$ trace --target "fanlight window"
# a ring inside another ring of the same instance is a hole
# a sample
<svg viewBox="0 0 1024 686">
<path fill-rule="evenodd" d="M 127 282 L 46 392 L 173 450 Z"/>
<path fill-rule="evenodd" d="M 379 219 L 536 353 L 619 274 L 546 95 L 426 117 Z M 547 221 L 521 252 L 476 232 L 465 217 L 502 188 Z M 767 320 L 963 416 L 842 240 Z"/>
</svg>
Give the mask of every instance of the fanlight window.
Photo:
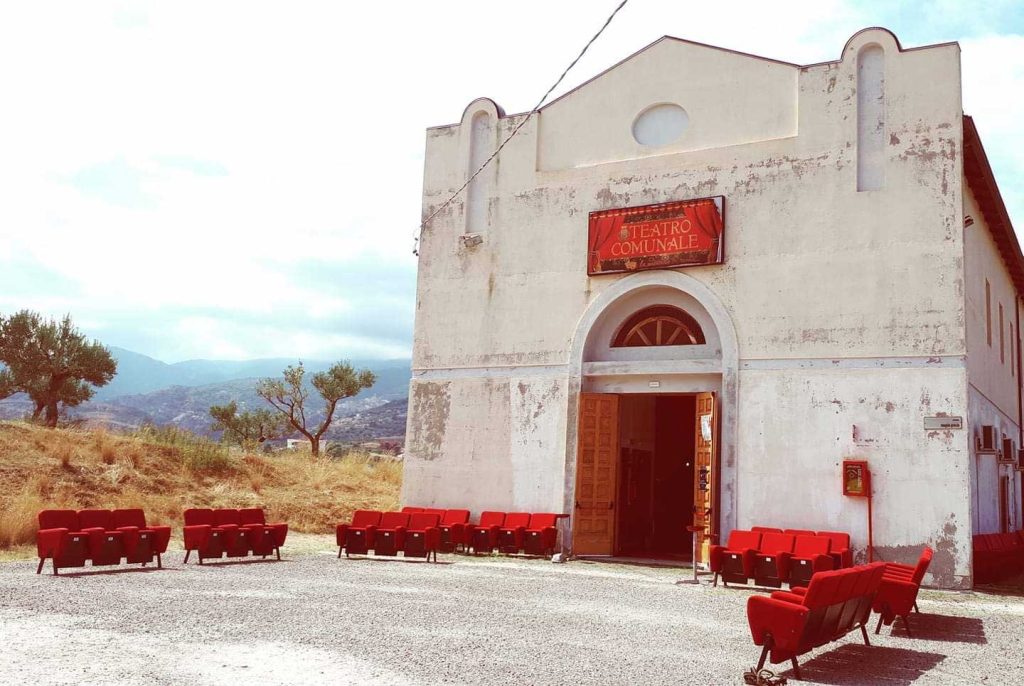
<svg viewBox="0 0 1024 686">
<path fill-rule="evenodd" d="M 694 318 L 681 309 L 670 306 L 652 306 L 635 313 L 621 326 L 612 343 L 612 347 L 638 347 L 705 344 L 705 337 L 701 328 Z"/>
</svg>

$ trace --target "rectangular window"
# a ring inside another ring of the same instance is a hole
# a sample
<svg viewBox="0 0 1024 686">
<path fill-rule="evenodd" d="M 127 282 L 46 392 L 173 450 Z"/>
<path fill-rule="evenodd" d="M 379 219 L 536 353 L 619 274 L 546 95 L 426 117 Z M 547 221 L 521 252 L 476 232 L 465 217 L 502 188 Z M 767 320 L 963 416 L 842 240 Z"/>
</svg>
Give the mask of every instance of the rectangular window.
<svg viewBox="0 0 1024 686">
<path fill-rule="evenodd" d="M 1004 314 L 1001 302 L 998 306 L 999 339 L 1000 347 L 1000 360 L 1001 364 L 1005 364 L 1005 352 L 1004 329 Z"/>
<path fill-rule="evenodd" d="M 988 346 L 992 347 L 991 295 L 990 285 L 987 279 L 985 281 L 985 309 L 987 341 Z"/>
</svg>

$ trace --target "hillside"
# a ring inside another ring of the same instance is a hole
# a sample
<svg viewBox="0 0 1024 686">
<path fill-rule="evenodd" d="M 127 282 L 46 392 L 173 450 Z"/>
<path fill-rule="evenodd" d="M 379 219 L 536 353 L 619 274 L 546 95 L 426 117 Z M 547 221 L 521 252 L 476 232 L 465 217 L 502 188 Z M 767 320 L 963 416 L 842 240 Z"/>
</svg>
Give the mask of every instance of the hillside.
<svg viewBox="0 0 1024 686">
<path fill-rule="evenodd" d="M 19 422 L 0 422 L 0 550 L 33 543 L 38 510 L 49 508 L 86 508 L 143 507 L 151 523 L 173 525 L 176 539 L 180 538 L 181 514 L 186 507 L 265 507 L 268 517 L 287 522 L 294 532 L 330 533 L 337 522 L 346 520 L 355 508 L 391 509 L 397 506 L 402 472 L 401 462 L 376 460 L 364 454 L 353 454 L 338 460 L 314 460 L 306 453 L 289 453 L 271 456 L 245 455 L 183 432 L 156 431 L 121 434 L 99 430 L 51 430 Z"/>
</svg>

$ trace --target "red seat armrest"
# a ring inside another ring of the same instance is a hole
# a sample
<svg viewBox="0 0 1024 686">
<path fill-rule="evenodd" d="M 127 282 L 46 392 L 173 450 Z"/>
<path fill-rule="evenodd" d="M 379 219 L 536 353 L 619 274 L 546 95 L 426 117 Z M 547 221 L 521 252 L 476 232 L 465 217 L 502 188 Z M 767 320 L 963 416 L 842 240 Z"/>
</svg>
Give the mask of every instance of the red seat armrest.
<svg viewBox="0 0 1024 686">
<path fill-rule="evenodd" d="M 62 542 L 65 534 L 69 533 L 69 529 L 64 528 L 49 529 L 39 530 L 37 534 L 37 551 L 40 558 L 52 557 L 59 554 Z"/>
<path fill-rule="evenodd" d="M 805 606 L 784 600 L 775 599 L 767 596 L 750 596 L 747 605 L 747 617 L 754 645 L 763 646 L 769 633 L 773 640 L 773 650 L 796 652 L 809 611 Z"/>
<path fill-rule="evenodd" d="M 183 527 L 184 545 L 186 550 L 195 550 L 203 547 L 212 531 L 213 527 L 205 524 L 203 525 L 195 525 Z"/>
<path fill-rule="evenodd" d="M 770 597 L 775 599 L 798 604 L 798 605 L 802 605 L 804 600 L 804 595 L 796 594 L 785 591 L 775 591 L 770 594 Z"/>
</svg>

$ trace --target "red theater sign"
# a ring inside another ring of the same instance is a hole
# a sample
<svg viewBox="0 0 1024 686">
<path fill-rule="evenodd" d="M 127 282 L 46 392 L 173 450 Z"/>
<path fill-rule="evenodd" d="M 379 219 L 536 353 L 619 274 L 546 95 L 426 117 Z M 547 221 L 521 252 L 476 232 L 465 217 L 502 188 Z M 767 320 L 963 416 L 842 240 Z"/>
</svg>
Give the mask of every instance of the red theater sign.
<svg viewBox="0 0 1024 686">
<path fill-rule="evenodd" d="M 724 254 L 723 248 L 724 226 L 724 196 L 705 198 L 594 212 L 589 215 L 588 273 L 592 275 L 723 263 Z"/>
</svg>

